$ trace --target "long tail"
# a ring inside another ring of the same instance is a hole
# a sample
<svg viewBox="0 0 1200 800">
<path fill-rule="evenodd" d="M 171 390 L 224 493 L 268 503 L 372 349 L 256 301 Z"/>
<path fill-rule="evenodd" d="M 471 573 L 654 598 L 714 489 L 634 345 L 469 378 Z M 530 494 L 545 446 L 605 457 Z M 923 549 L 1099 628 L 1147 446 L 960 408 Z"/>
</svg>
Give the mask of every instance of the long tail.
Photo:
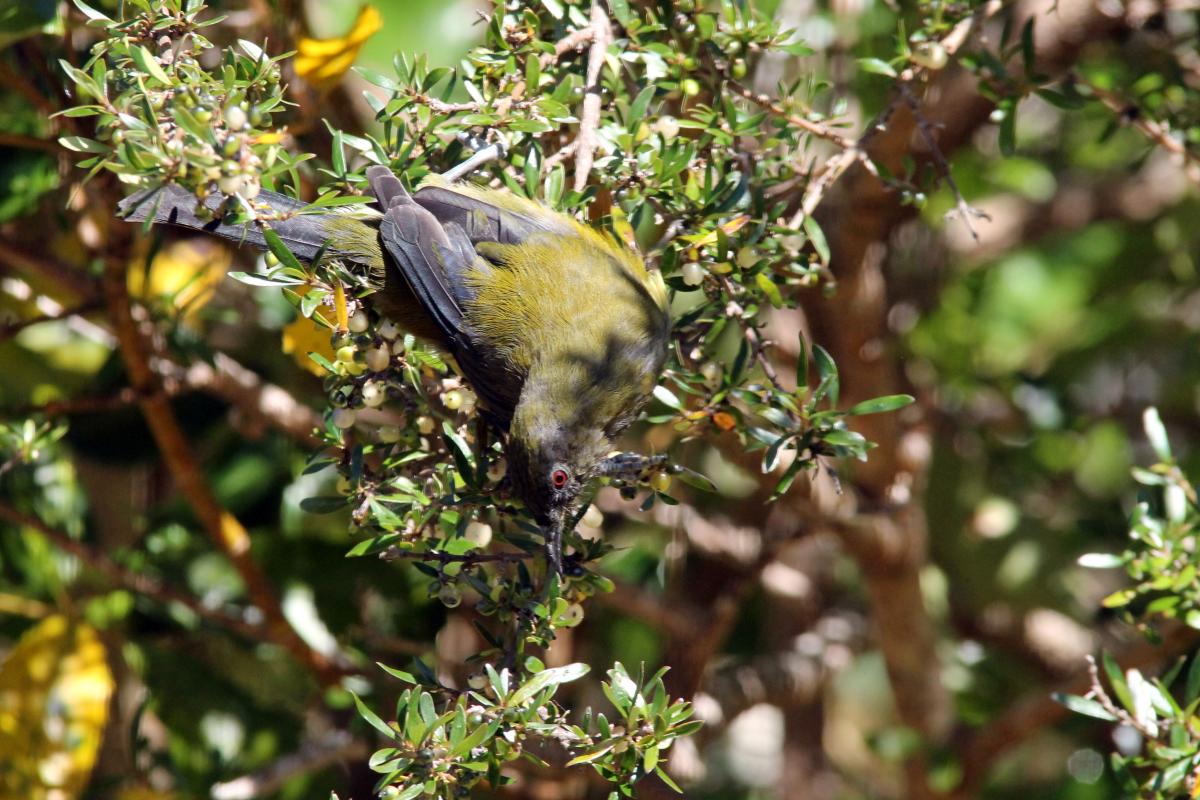
<svg viewBox="0 0 1200 800">
<path fill-rule="evenodd" d="M 149 219 L 155 223 L 173 225 L 203 231 L 240 244 L 244 243 L 266 249 L 266 241 L 259 226 L 253 224 L 239 225 L 226 225 L 215 219 L 201 219 L 196 215 L 197 199 L 195 195 L 177 185 L 165 185 L 139 192 L 121 201 L 118 205 L 120 216 L 130 222 L 140 222 Z M 329 214 L 306 214 L 271 221 L 270 226 L 280 237 L 286 246 L 302 261 L 312 261 L 320 249 L 332 235 L 331 224 L 338 216 Z M 258 199 L 283 216 L 303 208 L 304 203 L 281 194 L 263 191 Z M 206 198 L 204 205 L 210 209 L 216 210 L 226 198 L 215 192 Z"/>
</svg>

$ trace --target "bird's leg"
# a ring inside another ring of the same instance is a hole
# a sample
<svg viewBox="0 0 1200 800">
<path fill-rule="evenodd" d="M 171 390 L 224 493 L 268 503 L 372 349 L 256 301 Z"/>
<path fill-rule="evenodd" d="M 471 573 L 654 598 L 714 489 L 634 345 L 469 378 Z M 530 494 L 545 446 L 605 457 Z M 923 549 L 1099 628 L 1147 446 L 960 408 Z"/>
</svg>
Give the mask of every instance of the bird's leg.
<svg viewBox="0 0 1200 800">
<path fill-rule="evenodd" d="M 636 453 L 626 452 L 612 455 L 601 461 L 597 470 L 597 475 L 621 479 L 629 481 L 636 481 L 648 470 L 665 466 L 668 460 L 665 454 L 646 456 Z"/>
<path fill-rule="evenodd" d="M 442 178 L 450 182 L 454 182 L 464 177 L 488 162 L 503 158 L 506 154 L 506 148 L 502 141 L 497 141 L 479 150 L 466 160 L 441 174 Z"/>
</svg>

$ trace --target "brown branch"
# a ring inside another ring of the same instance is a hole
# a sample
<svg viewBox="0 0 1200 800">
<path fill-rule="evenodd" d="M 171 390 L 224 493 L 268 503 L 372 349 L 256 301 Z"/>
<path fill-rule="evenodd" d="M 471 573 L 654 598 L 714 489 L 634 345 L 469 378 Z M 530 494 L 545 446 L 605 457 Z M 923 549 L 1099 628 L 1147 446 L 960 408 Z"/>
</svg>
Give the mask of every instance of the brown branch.
<svg viewBox="0 0 1200 800">
<path fill-rule="evenodd" d="M 1172 154 L 1181 162 L 1184 173 L 1191 182 L 1200 185 L 1200 155 L 1186 146 L 1183 141 L 1171 135 L 1168 122 L 1151 119 L 1136 104 L 1126 100 L 1116 93 L 1102 88 L 1083 79 L 1077 79 L 1078 84 L 1085 87 L 1123 122 L 1135 128 L 1154 144 Z"/>
<path fill-rule="evenodd" d="M 595 599 L 599 604 L 645 623 L 672 637 L 687 638 L 703 625 L 703 612 L 692 606 L 682 606 L 678 601 L 652 593 L 640 586 L 622 583 L 617 585 L 614 591 L 595 595 Z"/>
<path fill-rule="evenodd" d="M 0 132 L 0 147 L 9 147 L 18 149 L 37 150 L 54 155 L 60 155 L 68 152 L 55 140 L 19 134 Z"/>
<path fill-rule="evenodd" d="M 897 84 L 901 96 L 909 108 L 915 120 L 917 128 L 924 142 L 932 160 L 955 199 L 955 209 L 962 219 L 966 228 L 975 242 L 980 242 L 980 237 L 972 222 L 973 217 L 988 221 L 992 220 L 987 213 L 971 206 L 967 203 L 954 178 L 949 164 L 938 145 L 937 136 L 933 125 L 922 112 L 920 104 L 909 85 L 903 81 Z"/>
<path fill-rule="evenodd" d="M 574 154 L 575 163 L 574 184 L 575 191 L 582 191 L 586 185 L 591 170 L 598 141 L 597 128 L 599 124 L 601 108 L 601 96 L 600 77 L 603 68 L 608 46 L 612 38 L 611 25 L 601 0 L 592 0 L 590 17 L 591 41 L 588 55 L 585 84 L 585 92 Z"/>
<path fill-rule="evenodd" d="M 331 730 L 321 737 L 303 743 L 296 752 L 283 756 L 265 767 L 245 776 L 212 785 L 210 796 L 215 800 L 250 800 L 274 793 L 288 781 L 296 777 L 320 771 L 338 762 L 363 759 L 367 754 L 369 749 L 366 743 L 343 730 Z"/>
<path fill-rule="evenodd" d="M 131 570 L 115 562 L 105 554 L 95 550 L 47 524 L 0 501 L 0 518 L 14 525 L 34 530 L 58 549 L 70 554 L 106 577 L 113 582 L 136 593 L 159 601 L 165 604 L 176 603 L 188 609 L 198 617 L 233 631 L 251 640 L 261 640 L 264 630 L 259 626 L 248 623 L 238 617 L 206 606 L 191 596 L 176 590 L 147 575 Z"/>
<path fill-rule="evenodd" d="M 101 298 L 99 284 L 91 275 L 65 262 L 60 261 L 44 252 L 35 252 L 28 247 L 4 238 L 0 238 L 0 264 L 27 275 L 37 275 L 53 282 L 57 287 L 74 295 L 83 303 L 98 302 Z"/>
<path fill-rule="evenodd" d="M 1001 756 L 1046 728 L 1068 717 L 1071 712 L 1053 697 L 1059 694 L 1084 695 L 1092 686 L 1092 677 L 1086 668 L 1080 670 L 1072 677 L 1056 685 L 1039 687 L 1007 706 L 1006 710 L 976 732 L 961 739 L 962 743 L 957 750 L 964 771 L 958 787 L 945 796 L 946 800 L 965 800 L 976 797 L 992 766 Z M 1140 639 L 1113 653 L 1115 660 L 1124 668 L 1146 669 L 1167 663 L 1179 655 L 1191 651 L 1200 641 L 1200 633 L 1183 625 L 1173 625 L 1162 633 L 1162 643 L 1158 645 Z"/>
<path fill-rule="evenodd" d="M 233 515 L 221 507 L 207 481 L 171 408 L 169 395 L 164 391 L 150 365 L 148 349 L 134 317 L 125 274 L 130 233 L 127 226 L 117 226 L 112 232 L 105 264 L 102 286 L 122 357 L 142 411 L 164 461 L 204 530 L 217 548 L 228 558 L 242 579 L 251 600 L 263 613 L 267 635 L 290 652 L 326 685 L 339 681 L 341 671 L 322 654 L 312 649 L 287 621 L 277 596 L 251 554 L 249 534 Z"/>
<path fill-rule="evenodd" d="M 393 545 L 380 552 L 380 559 L 385 561 L 404 560 L 436 562 L 443 564 L 458 563 L 467 566 L 482 563 L 516 563 L 531 560 L 534 556 L 524 553 L 479 553 L 457 554 L 434 550 L 414 551 L 401 549 Z"/>
<path fill-rule="evenodd" d="M 52 313 L 19 321 L 0 327 L 0 342 L 15 336 L 28 327 L 46 322 L 60 321 L 70 317 L 89 314 L 101 308 L 101 304 L 97 301 L 89 301 L 75 308 L 65 309 Z"/>
<path fill-rule="evenodd" d="M 283 388 L 263 380 L 259 375 L 224 353 L 216 353 L 212 364 L 197 362 L 183 368 L 172 365 L 162 367 L 160 371 L 172 378 L 165 385 L 166 392 L 174 394 L 184 389 L 210 391 L 230 403 L 243 415 L 257 426 L 275 428 L 308 448 L 321 447 L 321 440 L 314 431 L 322 425 L 320 416 L 312 409 L 304 405 Z"/>
<path fill-rule="evenodd" d="M 853 140 L 834 130 L 827 124 L 811 120 L 790 112 L 780 104 L 765 94 L 759 94 L 739 82 L 731 80 L 727 84 L 744 98 L 780 117 L 792 125 L 808 132 L 820 138 L 831 142 L 843 150 L 853 150 L 857 145 Z"/>
</svg>

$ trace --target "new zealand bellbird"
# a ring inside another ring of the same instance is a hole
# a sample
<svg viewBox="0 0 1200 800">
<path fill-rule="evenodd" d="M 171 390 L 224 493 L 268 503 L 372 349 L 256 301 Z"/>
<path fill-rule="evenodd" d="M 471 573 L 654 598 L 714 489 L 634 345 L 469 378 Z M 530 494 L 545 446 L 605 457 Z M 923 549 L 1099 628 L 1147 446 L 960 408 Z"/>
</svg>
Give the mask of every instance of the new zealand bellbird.
<svg viewBox="0 0 1200 800">
<path fill-rule="evenodd" d="M 262 192 L 257 199 L 281 218 L 269 224 L 298 259 L 310 262 L 324 246 L 328 256 L 364 268 L 379 284 L 376 307 L 400 326 L 447 351 L 480 399 L 485 419 L 503 433 L 511 487 L 543 527 L 551 570 L 560 571 L 563 524 L 582 489 L 592 477 L 636 472 L 648 462 L 630 454 L 609 457 L 613 439 L 631 423 L 651 392 L 663 367 L 670 330 L 666 289 L 658 271 L 648 270 L 635 254 L 606 235 L 539 204 L 507 192 L 428 178 L 411 196 L 387 167 L 373 166 L 366 172 L 379 212 L 292 215 L 305 204 L 280 194 Z M 123 218 L 196 228 L 234 241 L 265 247 L 265 239 L 256 225 L 230 225 L 197 216 L 198 199 L 180 187 L 169 185 L 135 194 L 120 204 Z M 217 212 L 224 198 L 214 193 L 203 204 Z"/>
</svg>

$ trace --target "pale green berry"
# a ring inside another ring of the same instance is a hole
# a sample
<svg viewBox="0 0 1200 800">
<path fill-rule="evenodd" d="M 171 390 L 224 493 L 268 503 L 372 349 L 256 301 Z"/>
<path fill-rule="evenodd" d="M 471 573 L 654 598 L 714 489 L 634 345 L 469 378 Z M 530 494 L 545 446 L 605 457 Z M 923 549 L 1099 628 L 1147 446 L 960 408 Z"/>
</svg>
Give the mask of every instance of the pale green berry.
<svg viewBox="0 0 1200 800">
<path fill-rule="evenodd" d="M 491 526 L 485 523 L 478 521 L 473 521 L 467 525 L 464 534 L 465 538 L 480 548 L 484 548 L 490 543 L 493 534 Z"/>
<path fill-rule="evenodd" d="M 377 407 L 381 405 L 386 398 L 386 393 L 382 385 L 375 381 L 369 381 L 363 387 L 361 392 L 363 403 L 368 407 Z"/>
<path fill-rule="evenodd" d="M 710 361 L 703 364 L 700 369 L 700 373 L 704 381 L 705 385 L 711 389 L 715 389 L 720 385 L 723 378 L 724 370 L 718 363 Z"/>
<path fill-rule="evenodd" d="M 368 369 L 374 372 L 380 372 L 385 370 L 389 367 L 391 360 L 391 355 L 386 347 L 368 349 L 366 356 L 366 362 Z"/>
</svg>

